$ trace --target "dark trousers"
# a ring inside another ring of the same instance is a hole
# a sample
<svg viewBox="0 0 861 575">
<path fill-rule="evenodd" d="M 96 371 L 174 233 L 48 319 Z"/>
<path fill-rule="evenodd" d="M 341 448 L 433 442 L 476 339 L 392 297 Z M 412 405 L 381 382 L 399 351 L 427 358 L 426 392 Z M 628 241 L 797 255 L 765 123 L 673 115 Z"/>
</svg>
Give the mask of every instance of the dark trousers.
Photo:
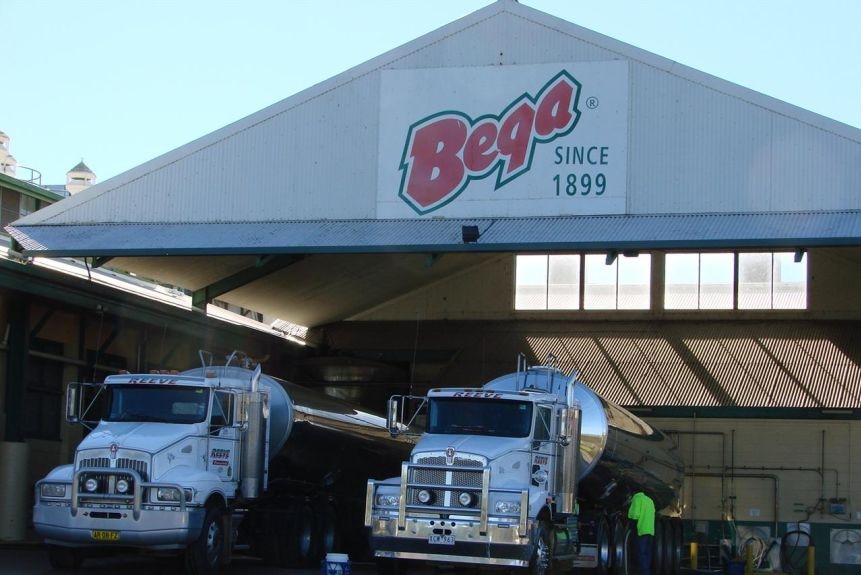
<svg viewBox="0 0 861 575">
<path fill-rule="evenodd" d="M 639 575 L 651 575 L 651 565 L 652 553 L 653 535 L 642 535 L 637 537 L 637 555 L 638 571 Z"/>
</svg>

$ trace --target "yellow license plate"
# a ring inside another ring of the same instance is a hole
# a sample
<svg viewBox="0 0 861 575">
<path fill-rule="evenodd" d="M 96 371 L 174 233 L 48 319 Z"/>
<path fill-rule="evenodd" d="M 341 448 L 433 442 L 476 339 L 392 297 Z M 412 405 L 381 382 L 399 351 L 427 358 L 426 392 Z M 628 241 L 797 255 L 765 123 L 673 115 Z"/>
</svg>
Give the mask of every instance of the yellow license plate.
<svg viewBox="0 0 861 575">
<path fill-rule="evenodd" d="M 93 540 L 104 541 L 116 541 L 120 539 L 120 534 L 118 531 L 104 530 L 91 530 L 91 536 Z"/>
</svg>

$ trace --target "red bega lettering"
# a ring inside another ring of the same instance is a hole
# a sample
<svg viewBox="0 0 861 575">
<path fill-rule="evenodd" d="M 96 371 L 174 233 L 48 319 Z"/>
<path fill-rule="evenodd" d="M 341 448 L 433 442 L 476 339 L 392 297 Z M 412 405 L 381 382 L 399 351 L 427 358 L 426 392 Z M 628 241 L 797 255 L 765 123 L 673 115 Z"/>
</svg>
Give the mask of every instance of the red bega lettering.
<svg viewBox="0 0 861 575">
<path fill-rule="evenodd" d="M 498 169 L 496 190 L 530 169 L 535 144 L 549 142 L 572 131 L 580 116 L 578 103 L 581 85 L 566 71 L 562 71 L 541 88 L 534 98 L 525 93 L 512 103 L 498 116 L 487 115 L 474 119 L 460 112 L 443 112 L 429 116 L 412 125 L 409 131 L 400 167 L 402 174 L 399 196 L 420 214 L 431 212 L 450 202 L 464 190 L 471 179 L 483 178 Z"/>
</svg>

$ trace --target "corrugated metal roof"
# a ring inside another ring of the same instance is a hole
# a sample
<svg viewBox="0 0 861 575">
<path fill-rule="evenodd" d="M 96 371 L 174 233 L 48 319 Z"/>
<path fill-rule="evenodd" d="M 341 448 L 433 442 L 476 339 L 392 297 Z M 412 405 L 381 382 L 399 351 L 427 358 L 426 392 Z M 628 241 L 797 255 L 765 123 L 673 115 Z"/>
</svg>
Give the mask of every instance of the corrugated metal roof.
<svg viewBox="0 0 861 575">
<path fill-rule="evenodd" d="M 121 256 L 307 253 L 396 253 L 434 251 L 527 251 L 552 250 L 776 248 L 861 245 L 861 211 L 832 211 L 826 212 L 637 215 L 407 220 L 349 220 L 277 221 L 253 223 L 159 224 L 26 225 L 8 226 L 7 230 L 29 256 Z M 463 243 L 462 226 L 478 226 L 480 237 L 475 243 Z"/>
</svg>

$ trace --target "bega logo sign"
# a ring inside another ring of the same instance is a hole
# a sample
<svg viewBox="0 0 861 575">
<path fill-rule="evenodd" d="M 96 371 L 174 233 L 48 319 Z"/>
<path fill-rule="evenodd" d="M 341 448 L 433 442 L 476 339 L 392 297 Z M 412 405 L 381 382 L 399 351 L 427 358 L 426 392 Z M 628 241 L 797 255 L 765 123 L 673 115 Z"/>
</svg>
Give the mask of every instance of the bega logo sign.
<svg viewBox="0 0 861 575">
<path fill-rule="evenodd" d="M 497 171 L 495 191 L 530 170 L 536 145 L 550 142 L 571 132 L 579 121 L 580 113 L 578 107 L 581 85 L 564 69 L 544 85 L 534 97 L 525 92 L 505 108 L 499 115 L 487 114 L 474 119 L 459 111 L 442 111 L 421 119 L 410 127 L 400 165 L 402 173 L 399 197 L 421 215 L 441 208 L 459 196 L 472 180 L 484 178 Z"/>
</svg>

